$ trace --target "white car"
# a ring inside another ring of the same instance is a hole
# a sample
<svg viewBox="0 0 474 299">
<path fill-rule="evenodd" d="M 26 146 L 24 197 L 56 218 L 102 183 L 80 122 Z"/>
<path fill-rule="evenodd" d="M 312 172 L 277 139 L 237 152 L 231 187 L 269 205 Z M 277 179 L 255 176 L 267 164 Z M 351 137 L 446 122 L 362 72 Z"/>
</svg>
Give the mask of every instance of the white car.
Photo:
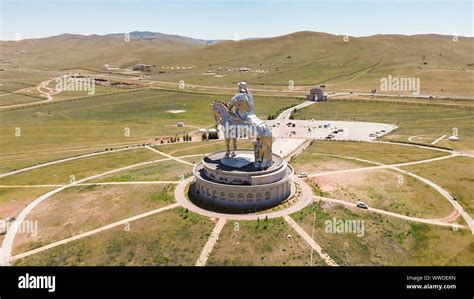
<svg viewBox="0 0 474 299">
<path fill-rule="evenodd" d="M 359 208 L 366 209 L 368 209 L 368 205 L 361 201 L 358 201 L 357 205 L 355 205 Z"/>
<path fill-rule="evenodd" d="M 307 178 L 307 174 L 303 172 L 301 173 L 300 173 L 296 176 L 299 178 Z"/>
</svg>

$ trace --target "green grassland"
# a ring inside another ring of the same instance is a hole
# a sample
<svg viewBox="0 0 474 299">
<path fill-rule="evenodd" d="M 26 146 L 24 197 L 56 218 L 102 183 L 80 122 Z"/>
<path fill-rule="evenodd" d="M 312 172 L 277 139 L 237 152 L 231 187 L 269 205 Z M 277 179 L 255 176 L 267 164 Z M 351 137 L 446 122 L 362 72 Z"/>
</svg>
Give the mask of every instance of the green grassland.
<svg viewBox="0 0 474 299">
<path fill-rule="evenodd" d="M 293 114 L 296 119 L 300 119 L 311 118 L 323 120 L 345 120 L 390 123 L 399 126 L 399 129 L 387 135 L 384 139 L 391 140 L 408 141 L 409 136 L 422 135 L 426 134 L 432 136 L 433 140 L 444 135 L 451 136 L 453 128 L 458 128 L 459 135 L 462 139 L 457 142 L 447 142 L 443 145 L 460 150 L 474 150 L 474 116 L 471 110 L 431 106 L 413 105 L 405 105 L 383 102 L 375 102 L 371 103 L 365 102 L 331 101 L 327 102 L 317 103 L 299 111 Z"/>
<path fill-rule="evenodd" d="M 147 161 L 166 158 L 159 154 L 143 148 L 131 149 L 99 155 L 51 165 L 35 169 L 21 173 L 5 177 L 0 179 L 0 184 L 5 185 L 25 185 L 48 184 L 67 184 L 71 183 L 71 178 L 75 181 L 110 170 Z"/>
<path fill-rule="evenodd" d="M 26 93 L 11 93 L 7 94 L 4 94 L 0 96 L 0 106 L 6 106 L 13 105 L 30 103 L 42 101 L 47 99 L 45 97 L 41 97 L 38 95 L 34 95 Z"/>
<path fill-rule="evenodd" d="M 90 97 L 85 99 L 11 111 L 0 112 L 0 137 L 1 141 L 0 160 L 2 165 L 7 166 L 10 161 L 17 159 L 16 167 L 24 166 L 68 156 L 75 152 L 87 149 L 113 147 L 154 141 L 156 136 L 180 136 L 196 129 L 188 127 L 180 128 L 176 127 L 176 122 L 183 121 L 188 125 L 206 127 L 214 123 L 211 112 L 210 105 L 213 100 L 228 100 L 214 96 L 169 92 L 154 90 L 143 90 L 116 94 Z M 292 99 L 282 99 L 260 98 L 256 97 L 255 101 L 258 115 L 264 118 L 269 114 L 274 113 L 282 107 L 297 104 L 300 100 Z M 37 159 L 30 159 L 33 153 L 43 153 L 51 151 L 63 152 L 52 155 L 45 154 Z M 172 110 L 184 110 L 187 112 L 175 114 L 168 112 Z M 16 128 L 21 128 L 21 137 L 15 136 Z M 125 135 L 126 130 L 130 132 L 129 136 Z"/>
<path fill-rule="evenodd" d="M 364 171 L 346 174 L 337 174 L 313 178 L 314 182 L 320 187 L 326 197 L 333 198 L 356 203 L 360 201 L 367 203 L 370 207 L 377 208 L 409 216 L 425 218 L 442 218 L 447 216 L 452 213 L 453 208 L 449 202 L 440 194 L 435 189 L 412 177 L 392 170 L 375 170 L 373 171 Z"/>
<path fill-rule="evenodd" d="M 25 88 L 33 87 L 33 85 L 27 84 L 20 82 L 4 81 L 0 81 L 2 82 L 0 86 L 0 95 L 4 96 L 3 95 L 12 93 Z"/>
<path fill-rule="evenodd" d="M 54 99 L 55 100 L 59 100 L 77 98 L 82 97 L 95 96 L 116 93 L 125 92 L 129 91 L 126 89 L 108 86 L 104 86 L 96 85 L 94 89 L 94 93 L 90 95 L 88 91 L 63 91 L 57 94 L 53 95 Z M 56 83 L 55 84 L 53 80 L 49 86 L 53 88 L 54 88 Z"/>
<path fill-rule="evenodd" d="M 28 84 L 20 82 L 12 81 L 8 81 L 0 80 L 0 106 L 5 106 L 10 105 L 27 103 L 39 101 L 46 99 L 42 98 L 38 95 L 29 94 L 25 92 L 16 92 L 19 90 L 26 88 L 33 87 L 33 85 Z"/>
<path fill-rule="evenodd" d="M 296 233 L 287 224 L 283 218 L 267 219 L 262 219 L 258 221 L 231 221 L 227 222 L 214 248 L 209 257 L 207 265 L 212 266 L 295 266 L 310 265 L 310 261 L 311 247 Z M 313 265 L 324 265 L 324 263 L 315 252 L 313 255 Z"/>
<path fill-rule="evenodd" d="M 135 168 L 134 169 L 120 172 L 90 181 L 93 182 L 116 182 L 139 181 L 178 181 L 183 178 L 190 176 L 192 171 L 192 166 L 174 161 L 164 161 L 153 164 Z"/>
<path fill-rule="evenodd" d="M 25 208 L 25 206 L 41 195 L 44 194 L 53 189 L 53 187 L 26 188 L 5 188 L 1 187 L 0 190 L 0 219 L 12 218 L 16 216 L 19 212 Z"/>
<path fill-rule="evenodd" d="M 30 91 L 17 91 L 26 87 L 32 87 L 31 85 L 16 83 L 7 83 L 0 86 L 1 89 L 5 84 L 8 89 L 0 90 L 0 106 L 7 106 L 39 102 L 47 100 L 47 97 L 43 95 L 35 88 Z M 97 95 L 101 95 L 120 92 L 125 92 L 128 90 L 107 86 L 101 86 L 97 85 L 94 90 L 94 94 L 91 94 L 87 91 L 63 91 L 52 96 L 54 101 Z M 56 84 L 54 80 L 47 86 L 54 89 Z M 7 90 L 11 89 L 11 91 Z"/>
<path fill-rule="evenodd" d="M 114 228 L 83 239 L 78 240 L 31 256 L 18 261 L 15 265 L 99 265 L 108 266 L 121 265 L 150 266 L 183 265 L 194 265 L 210 235 L 214 224 L 209 220 L 191 212 L 186 212 L 182 207 L 173 210 L 163 212 L 159 214 L 135 221 L 130 223 L 130 231 L 126 231 L 123 227 Z"/>
<path fill-rule="evenodd" d="M 315 161 L 315 164 L 323 158 L 319 155 L 335 155 L 363 159 L 384 164 L 391 164 L 400 163 L 423 160 L 447 155 L 447 153 L 420 148 L 393 144 L 381 144 L 365 142 L 331 141 L 313 141 L 311 145 L 300 155 L 295 159 L 292 162 L 296 167 L 306 165 Z M 359 161 L 349 160 L 352 163 L 356 163 L 359 167 L 368 166 L 374 166 L 374 164 L 364 163 Z"/>
<path fill-rule="evenodd" d="M 434 182 L 450 192 L 466 210 L 469 214 L 473 215 L 474 211 L 474 200 L 473 196 L 474 192 L 474 162 L 472 158 L 464 157 L 455 157 L 450 159 L 435 162 L 427 164 L 414 165 L 403 167 L 403 169 L 413 172 Z"/>
<path fill-rule="evenodd" d="M 303 152 L 291 161 L 291 165 L 292 165 L 297 173 L 303 172 L 308 174 L 312 174 L 321 173 L 340 170 L 352 169 L 371 166 L 373 165 L 371 164 L 355 160 L 350 160 L 334 157 L 324 154 L 320 154 L 312 152 L 311 153 Z"/>
<path fill-rule="evenodd" d="M 168 205 L 174 202 L 173 192 L 175 185 L 170 185 L 120 185 L 102 186 L 96 185 L 72 187 L 54 195 L 36 208 L 27 218 L 38 221 L 38 234 L 34 236 L 29 234 L 19 234 L 15 242 L 14 252 L 19 253 L 49 244 L 117 221 Z"/>
<path fill-rule="evenodd" d="M 392 96 L 378 95 L 375 97 L 369 94 L 350 94 L 348 95 L 337 96 L 333 98 L 332 97 L 332 101 L 347 102 L 352 102 L 357 103 L 363 101 L 363 102 L 380 103 L 380 102 L 384 103 L 388 102 L 392 104 L 397 104 L 417 106 L 425 106 L 445 108 L 474 109 L 474 101 L 469 99 L 437 98 L 418 98 L 411 96 L 406 96 L 400 97 Z"/>
<path fill-rule="evenodd" d="M 423 266 L 474 265 L 474 242 L 470 231 L 466 230 L 453 231 L 452 227 L 448 228 L 410 222 L 366 212 L 357 212 L 353 209 L 349 209 L 338 205 L 330 205 L 316 203 L 291 216 L 304 228 L 307 233 L 311 234 L 315 215 L 316 219 L 314 237 L 315 241 L 340 265 L 372 265 L 385 266 L 392 265 L 396 266 L 409 265 Z M 365 230 L 364 235 L 360 237 L 353 233 L 326 233 L 326 221 L 332 221 L 334 216 L 338 220 L 363 220 Z"/>
<path fill-rule="evenodd" d="M 14 92 L 20 89 L 37 86 L 41 82 L 58 76 L 64 73 L 58 70 L 53 70 L 49 71 L 27 68 L 8 68 L 3 71 L 0 80 L 0 90 L 4 90 L 10 92 Z"/>
</svg>

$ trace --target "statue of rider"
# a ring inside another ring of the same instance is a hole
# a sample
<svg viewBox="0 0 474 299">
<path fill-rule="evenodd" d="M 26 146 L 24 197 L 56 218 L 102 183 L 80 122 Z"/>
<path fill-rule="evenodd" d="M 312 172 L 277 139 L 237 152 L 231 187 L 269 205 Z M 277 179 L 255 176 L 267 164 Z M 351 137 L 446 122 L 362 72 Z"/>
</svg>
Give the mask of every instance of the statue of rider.
<svg viewBox="0 0 474 299">
<path fill-rule="evenodd" d="M 227 107 L 230 113 L 237 117 L 244 122 L 244 125 L 251 125 L 260 122 L 260 121 L 255 114 L 253 96 L 248 89 L 246 82 L 239 82 L 238 84 L 239 92 L 233 96 L 233 97 L 228 103 Z"/>
<path fill-rule="evenodd" d="M 260 168 L 262 164 L 262 151 L 264 150 L 262 147 L 262 141 L 257 136 L 258 134 L 257 129 L 264 123 L 255 115 L 253 95 L 249 92 L 246 82 L 239 82 L 238 84 L 239 92 L 233 96 L 233 98 L 228 102 L 227 108 L 231 116 L 240 119 L 241 129 L 237 130 L 239 135 L 245 134 L 245 136 L 235 136 L 238 137 L 245 137 L 253 139 L 255 160 L 254 165 L 258 168 Z M 269 147 L 271 152 L 271 141 L 270 144 L 266 144 L 266 148 Z M 266 161 L 265 167 L 268 167 L 268 164 L 272 161 Z M 271 132 L 270 134 L 270 141 L 271 139 Z M 243 128 L 244 132 L 241 132 Z"/>
</svg>

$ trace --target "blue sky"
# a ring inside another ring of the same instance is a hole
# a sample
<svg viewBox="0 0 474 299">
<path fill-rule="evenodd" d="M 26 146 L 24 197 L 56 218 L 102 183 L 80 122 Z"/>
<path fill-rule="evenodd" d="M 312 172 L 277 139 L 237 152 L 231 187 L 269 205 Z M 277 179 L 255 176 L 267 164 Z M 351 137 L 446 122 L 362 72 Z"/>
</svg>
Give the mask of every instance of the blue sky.
<svg viewBox="0 0 474 299">
<path fill-rule="evenodd" d="M 206 39 L 233 39 L 236 32 L 240 38 L 277 36 L 293 32 L 307 30 L 355 36 L 364 36 L 376 34 L 411 34 L 434 33 L 450 35 L 473 36 L 473 0 L 437 0 L 433 1 L 421 0 L 360 0 L 306 1 L 260 0 L 248 1 L 186 0 L 164 1 L 138 0 L 105 0 L 101 1 L 85 0 L 1 0 L 0 40 L 13 40 L 18 32 L 22 39 L 51 36 L 66 33 L 91 34 L 123 33 L 137 30 L 167 33 Z"/>
</svg>

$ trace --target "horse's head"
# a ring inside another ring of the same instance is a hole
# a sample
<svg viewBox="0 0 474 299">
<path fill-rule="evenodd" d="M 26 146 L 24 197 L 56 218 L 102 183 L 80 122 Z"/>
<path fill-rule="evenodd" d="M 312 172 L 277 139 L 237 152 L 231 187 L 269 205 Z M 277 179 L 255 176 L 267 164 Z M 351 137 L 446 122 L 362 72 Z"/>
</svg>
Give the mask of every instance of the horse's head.
<svg viewBox="0 0 474 299">
<path fill-rule="evenodd" d="M 216 122 L 218 123 L 222 123 L 225 115 L 226 115 L 224 111 L 226 110 L 225 106 L 222 103 L 214 101 L 211 105 L 212 107 L 214 117 Z"/>
</svg>

